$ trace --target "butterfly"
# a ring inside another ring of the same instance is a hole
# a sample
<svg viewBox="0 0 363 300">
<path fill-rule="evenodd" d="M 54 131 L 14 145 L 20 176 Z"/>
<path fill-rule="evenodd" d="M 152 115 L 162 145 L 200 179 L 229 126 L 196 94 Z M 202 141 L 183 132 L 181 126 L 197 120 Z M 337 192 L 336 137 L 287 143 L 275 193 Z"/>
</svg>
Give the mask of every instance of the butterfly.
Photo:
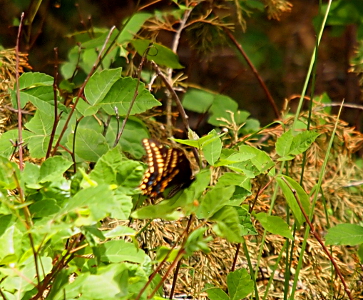
<svg viewBox="0 0 363 300">
<path fill-rule="evenodd" d="M 168 148 L 153 139 L 143 139 L 142 142 L 147 154 L 147 158 L 148 168 L 145 173 L 141 183 L 139 187 L 144 195 L 149 195 L 152 199 L 162 195 L 165 189 L 172 186 L 176 188 L 172 190 L 166 198 L 171 198 L 178 191 L 182 188 L 188 187 L 191 183 L 193 181 L 191 165 L 183 150 L 176 148 Z"/>
</svg>

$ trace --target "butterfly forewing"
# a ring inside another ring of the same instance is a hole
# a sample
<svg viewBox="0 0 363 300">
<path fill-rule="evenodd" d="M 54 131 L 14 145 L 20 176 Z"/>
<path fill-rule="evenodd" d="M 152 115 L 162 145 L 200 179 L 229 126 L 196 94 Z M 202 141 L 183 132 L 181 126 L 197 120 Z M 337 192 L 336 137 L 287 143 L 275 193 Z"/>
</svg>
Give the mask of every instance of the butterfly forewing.
<svg viewBox="0 0 363 300">
<path fill-rule="evenodd" d="M 191 182 L 192 171 L 191 168 L 190 163 L 184 152 L 180 149 L 176 148 L 167 148 L 155 141 L 150 139 L 144 139 L 143 144 L 147 153 L 148 168 L 144 175 L 140 188 L 144 195 L 148 195 L 151 197 L 155 197 L 161 195 L 166 188 L 172 185 L 178 185 L 182 186 Z"/>
</svg>

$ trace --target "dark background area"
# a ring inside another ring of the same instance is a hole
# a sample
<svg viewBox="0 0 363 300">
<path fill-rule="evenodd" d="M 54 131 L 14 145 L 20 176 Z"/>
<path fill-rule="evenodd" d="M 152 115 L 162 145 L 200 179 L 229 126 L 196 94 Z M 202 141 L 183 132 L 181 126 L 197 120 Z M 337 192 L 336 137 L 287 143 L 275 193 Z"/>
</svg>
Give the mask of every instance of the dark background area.
<svg viewBox="0 0 363 300">
<path fill-rule="evenodd" d="M 279 21 L 268 19 L 266 12 L 256 12 L 247 18 L 247 29 L 244 33 L 239 26 L 235 24 L 235 36 L 242 45 L 264 80 L 279 108 L 282 109 L 284 100 L 301 93 L 315 43 L 316 33 L 313 25 L 319 13 L 319 0 L 292 0 L 292 11 L 282 14 Z M 119 29 L 121 22 L 135 11 L 137 1 L 126 0 L 122 1 L 93 0 L 95 1 L 47 0 L 42 3 L 31 27 L 25 25 L 21 43 L 21 51 L 29 53 L 29 62 L 34 71 L 43 72 L 54 75 L 54 47 L 58 47 L 60 61 L 66 61 L 68 52 L 75 44 L 70 34 L 91 27 L 109 28 L 115 24 Z M 275 116 L 266 96 L 254 75 L 241 56 L 230 43 L 221 43 L 215 46 L 211 52 L 205 53 L 199 52 L 191 47 L 187 32 L 183 32 L 178 50 L 181 63 L 186 67 L 184 71 L 188 76 L 190 83 L 225 94 L 238 101 L 240 108 L 248 111 L 263 124 L 271 122 Z M 357 24 L 348 24 L 344 26 L 326 26 L 319 50 L 315 89 L 315 94 L 319 95 L 327 92 L 333 102 L 341 102 L 344 98 L 346 103 L 363 104 L 357 75 L 349 72 L 349 63 L 357 44 Z M 18 0 L 1 0 L 0 5 L 0 44 L 5 48 L 15 47 L 19 19 L 21 12 L 29 11 L 32 1 Z M 346 108 L 343 114 L 344 119 L 361 130 L 362 118 L 359 110 Z M 173 5 L 171 1 L 161 1 L 147 7 L 148 11 L 171 9 Z M 170 47 L 173 37 L 173 33 L 161 32 L 156 40 Z M 290 103 L 292 112 L 298 101 L 298 97 Z M 154 1 L 140 1 L 141 6 Z"/>
</svg>

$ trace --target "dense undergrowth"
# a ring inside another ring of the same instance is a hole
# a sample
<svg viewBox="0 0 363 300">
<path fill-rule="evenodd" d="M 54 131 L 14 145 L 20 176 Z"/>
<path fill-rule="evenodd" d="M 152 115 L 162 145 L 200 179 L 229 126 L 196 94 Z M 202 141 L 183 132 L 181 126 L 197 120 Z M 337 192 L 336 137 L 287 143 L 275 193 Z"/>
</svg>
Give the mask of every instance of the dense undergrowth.
<svg viewBox="0 0 363 300">
<path fill-rule="evenodd" d="M 96 28 L 73 34 L 78 44 L 69 51 L 68 61 L 56 67 L 55 76 L 22 70 L 29 67 L 26 55 L 19 53 L 18 49 L 1 51 L 1 75 L 8 80 L 2 82 L 0 155 L 0 296 L 5 299 L 163 299 L 185 294 L 195 299 L 358 299 L 363 296 L 362 275 L 363 248 L 361 163 L 354 154 L 363 146 L 363 135 L 330 112 L 328 95 L 310 98 L 310 111 L 300 112 L 315 59 L 315 51 L 296 115 L 280 112 L 266 89 L 267 95 L 278 116 L 276 121 L 264 127 L 246 111 L 240 110 L 235 100 L 225 95 L 185 83 L 176 51 L 180 34 L 187 29 L 192 43 L 197 43 L 196 32 L 203 37 L 198 47 L 209 50 L 218 36 L 228 37 L 239 49 L 228 22 L 213 12 L 217 8 L 201 3 L 175 1 L 176 9 L 166 12 L 136 12 L 119 28 L 108 30 Z M 142 161 L 146 153 L 141 142 L 145 138 L 156 139 L 166 147 L 184 149 L 194 173 L 193 183 L 168 198 L 169 186 L 160 198 L 142 195 L 139 186 L 147 166 Z M 208 134 L 201 136 L 191 129 L 184 109 L 199 115 L 213 128 Z M 169 30 L 175 34 L 172 50 L 159 44 L 156 37 L 159 30 Z M 270 16 L 275 17 L 291 8 L 286 1 L 280 10 L 267 0 Z M 244 7 L 237 5 L 237 19 L 244 28 Z M 329 10 L 328 4 L 318 32 L 318 46 Z M 264 9 L 261 2 L 245 1 L 250 9 Z M 184 135 L 184 139 L 170 138 L 176 134 Z M 177 126 L 176 119 L 181 119 L 182 126 Z"/>
</svg>

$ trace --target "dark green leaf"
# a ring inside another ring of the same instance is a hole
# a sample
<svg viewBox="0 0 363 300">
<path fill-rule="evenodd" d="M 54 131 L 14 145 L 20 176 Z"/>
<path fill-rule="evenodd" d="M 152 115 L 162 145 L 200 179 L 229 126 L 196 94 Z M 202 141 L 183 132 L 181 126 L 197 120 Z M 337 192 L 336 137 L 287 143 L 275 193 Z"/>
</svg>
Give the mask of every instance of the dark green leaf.
<svg viewBox="0 0 363 300">
<path fill-rule="evenodd" d="M 242 242 L 242 234 L 239 222 L 238 214 L 235 208 L 231 206 L 225 206 L 212 216 L 211 220 L 216 221 L 216 223 L 213 227 L 213 230 L 220 236 L 226 238 L 229 242 L 240 243 Z"/>
<path fill-rule="evenodd" d="M 264 228 L 265 229 L 270 232 L 274 234 L 280 235 L 287 238 L 292 239 L 293 239 L 293 236 L 289 227 L 287 223 L 279 217 L 275 216 L 270 216 L 265 213 L 261 212 L 256 215 L 256 217 Z"/>
<path fill-rule="evenodd" d="M 148 13 L 142 12 L 138 12 L 140 13 L 136 13 L 130 17 L 131 18 L 126 21 L 126 24 L 122 29 L 117 41 L 120 44 L 126 43 L 132 40 L 132 39 L 137 33 L 141 28 L 145 21 L 150 18 L 153 15 Z"/>
<path fill-rule="evenodd" d="M 297 202 L 293 191 L 295 191 L 297 196 L 303 207 L 308 216 L 310 212 L 310 203 L 308 195 L 305 192 L 302 187 L 291 178 L 287 176 L 281 176 L 276 178 L 278 184 L 282 190 L 286 200 L 294 215 L 298 224 L 298 225 L 302 225 L 306 221 Z M 283 177 L 286 181 L 282 180 Z"/>
<path fill-rule="evenodd" d="M 32 217 L 36 218 L 40 218 L 49 216 L 58 212 L 60 209 L 59 205 L 57 205 L 57 201 L 53 199 L 46 199 L 37 202 L 31 205 L 29 208 Z"/>
<path fill-rule="evenodd" d="M 104 154 L 110 149 L 105 138 L 102 134 L 95 131 L 91 129 L 85 128 L 80 127 L 76 132 L 75 147 L 75 154 L 81 158 L 87 161 L 91 161 L 95 162 Z M 69 135 L 68 146 L 71 150 L 73 147 L 73 135 Z"/>
<path fill-rule="evenodd" d="M 227 276 L 227 283 L 229 295 L 231 300 L 239 300 L 244 298 L 253 291 L 253 288 L 254 284 L 249 274 L 246 269 L 240 269 L 233 272 L 230 272 Z"/>
<path fill-rule="evenodd" d="M 168 67 L 174 69 L 180 69 L 184 68 L 179 62 L 178 57 L 172 50 L 160 44 L 154 43 L 150 40 L 142 40 L 138 39 L 131 42 L 140 56 L 143 56 L 146 50 L 152 42 L 152 45 L 148 52 L 147 59 L 152 60 L 157 64 Z"/>
<path fill-rule="evenodd" d="M 119 263 L 117 262 L 127 261 L 137 263 L 142 263 L 145 259 L 146 254 L 140 249 L 136 248 L 133 243 L 128 243 L 123 240 L 112 240 L 102 244 L 101 255 L 101 261 L 106 262 L 114 262 Z"/>
<path fill-rule="evenodd" d="M 353 246 L 361 244 L 363 244 L 363 227 L 359 225 L 355 224 L 338 224 L 338 225 L 329 229 L 328 228 L 328 233 L 326 235 L 326 244 L 329 245 L 348 245 Z"/>
<path fill-rule="evenodd" d="M 289 160 L 293 159 L 296 155 L 300 154 L 306 151 L 320 134 L 314 131 L 304 131 L 297 134 L 293 135 L 291 129 L 283 134 L 279 137 L 276 143 L 276 151 L 280 156 L 279 160 L 283 161 L 285 160 Z"/>
<path fill-rule="evenodd" d="M 44 161 L 42 164 L 40 168 L 39 181 L 40 183 L 49 182 L 59 181 L 63 179 L 63 175 L 69 168 L 73 163 L 59 156 L 55 156 L 57 157 L 51 157 Z"/>
<path fill-rule="evenodd" d="M 235 186 L 231 185 L 226 187 L 216 187 L 208 191 L 205 196 L 201 200 L 201 202 L 197 211 L 196 214 L 200 219 L 207 219 L 213 216 L 218 210 L 224 206 L 229 204 L 230 199 L 234 192 Z"/>
</svg>

